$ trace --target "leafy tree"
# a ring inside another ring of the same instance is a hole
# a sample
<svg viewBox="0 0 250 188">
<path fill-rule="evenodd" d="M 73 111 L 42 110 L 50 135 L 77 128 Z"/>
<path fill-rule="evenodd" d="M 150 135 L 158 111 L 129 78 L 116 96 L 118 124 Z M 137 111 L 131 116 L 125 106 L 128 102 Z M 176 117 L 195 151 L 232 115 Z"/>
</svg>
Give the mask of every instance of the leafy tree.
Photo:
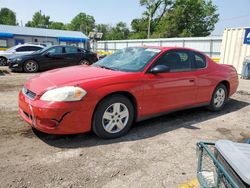
<svg viewBox="0 0 250 188">
<path fill-rule="evenodd" d="M 173 4 L 173 0 L 140 0 L 140 5 L 146 7 L 146 11 L 143 14 L 146 19 L 148 23 L 147 27 L 148 37 L 149 38 L 151 34 L 154 30 L 156 26 L 161 20 L 167 11 Z M 145 19 L 141 19 L 141 24 L 144 20 L 145 23 Z"/>
<path fill-rule="evenodd" d="M 216 13 L 217 7 L 213 5 L 211 0 L 176 0 L 175 4 L 170 11 L 166 14 L 157 27 L 154 34 L 163 37 L 195 37 L 206 36 L 210 35 L 219 19 L 219 14 Z"/>
<path fill-rule="evenodd" d="M 131 39 L 142 39 L 147 38 L 147 25 L 148 23 L 146 19 L 144 18 L 140 19 L 135 19 L 131 22 L 132 32 L 129 37 Z"/>
<path fill-rule="evenodd" d="M 55 29 L 62 30 L 66 30 L 67 29 L 63 23 L 61 22 L 53 22 L 53 20 L 49 26 L 49 29 Z"/>
<path fill-rule="evenodd" d="M 0 13 L 0 24 L 11 25 L 17 25 L 16 17 L 15 13 L 11 10 L 7 8 L 1 8 Z"/>
<path fill-rule="evenodd" d="M 47 28 L 49 27 L 51 23 L 50 20 L 50 16 L 47 16 L 41 13 L 41 11 L 37 11 L 39 12 L 36 12 L 33 16 L 32 20 L 27 22 L 26 25 L 26 26 L 31 27 L 43 28 Z"/>
<path fill-rule="evenodd" d="M 95 20 L 93 16 L 88 15 L 85 13 L 79 13 L 78 15 L 74 17 L 69 25 L 68 29 L 76 31 L 81 31 L 87 35 L 88 35 L 88 33 L 94 29 L 95 25 Z"/>
<path fill-rule="evenodd" d="M 97 31 L 103 33 L 102 40 L 106 40 L 107 38 L 108 33 L 111 31 L 112 27 L 110 25 L 106 24 L 97 24 L 95 28 L 96 28 Z"/>
<path fill-rule="evenodd" d="M 110 31 L 107 33 L 106 38 L 108 40 L 119 40 L 128 39 L 129 34 L 130 32 L 126 24 L 127 23 L 121 22 L 117 23 L 114 28 L 113 26 Z"/>
</svg>

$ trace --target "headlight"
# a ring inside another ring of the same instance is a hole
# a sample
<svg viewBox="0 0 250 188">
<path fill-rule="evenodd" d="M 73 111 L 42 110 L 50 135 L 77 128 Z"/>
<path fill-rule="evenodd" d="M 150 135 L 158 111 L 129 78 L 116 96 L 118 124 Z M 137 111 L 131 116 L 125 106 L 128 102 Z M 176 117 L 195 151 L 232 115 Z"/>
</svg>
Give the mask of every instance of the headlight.
<svg viewBox="0 0 250 188">
<path fill-rule="evenodd" d="M 19 62 L 17 61 L 22 61 L 22 58 L 17 58 L 16 61 Z"/>
<path fill-rule="evenodd" d="M 86 91 L 81 88 L 73 86 L 67 86 L 63 87 L 50 90 L 46 92 L 42 95 L 40 99 L 44 101 L 58 101 L 56 102 L 63 101 L 78 101 L 82 99 L 87 93 Z"/>
</svg>

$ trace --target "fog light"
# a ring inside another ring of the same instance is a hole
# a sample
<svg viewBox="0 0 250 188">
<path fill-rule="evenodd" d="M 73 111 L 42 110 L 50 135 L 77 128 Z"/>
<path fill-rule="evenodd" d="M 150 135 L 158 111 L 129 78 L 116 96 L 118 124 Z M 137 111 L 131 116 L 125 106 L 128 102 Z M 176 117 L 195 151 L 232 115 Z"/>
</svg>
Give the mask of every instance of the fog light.
<svg viewBox="0 0 250 188">
<path fill-rule="evenodd" d="M 54 128 L 58 126 L 59 124 L 60 123 L 55 120 L 49 119 L 43 119 L 39 121 L 41 122 L 40 123 L 45 126 L 52 128 Z"/>
</svg>

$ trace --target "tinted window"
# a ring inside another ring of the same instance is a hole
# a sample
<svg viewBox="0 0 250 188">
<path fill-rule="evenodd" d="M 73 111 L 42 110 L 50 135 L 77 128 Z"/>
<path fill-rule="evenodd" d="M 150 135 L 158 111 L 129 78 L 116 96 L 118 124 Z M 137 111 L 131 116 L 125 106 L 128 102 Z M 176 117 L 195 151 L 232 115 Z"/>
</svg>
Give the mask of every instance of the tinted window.
<svg viewBox="0 0 250 188">
<path fill-rule="evenodd" d="M 62 47 L 56 46 L 58 47 L 53 47 L 48 50 L 47 52 L 49 52 L 51 54 L 62 54 L 63 50 L 63 47 Z"/>
<path fill-rule="evenodd" d="M 30 51 L 37 51 L 43 48 L 35 46 L 34 46 L 30 46 Z"/>
<path fill-rule="evenodd" d="M 79 52 L 78 49 L 79 48 L 71 47 L 65 47 L 65 52 L 68 53 L 75 53 Z"/>
<path fill-rule="evenodd" d="M 32 51 L 30 48 L 30 46 L 22 46 L 24 47 L 20 47 L 16 49 L 16 52 L 21 52 Z"/>
<path fill-rule="evenodd" d="M 205 68 L 206 66 L 206 59 L 204 55 L 198 53 L 194 53 L 195 67 L 198 68 Z"/>
<path fill-rule="evenodd" d="M 180 50 L 176 50 L 174 51 L 170 51 L 166 53 L 157 60 L 156 65 L 165 65 L 169 67 L 170 71 L 171 72 L 188 71 L 192 70 L 191 69 L 191 62 L 190 58 L 189 51 Z"/>
</svg>

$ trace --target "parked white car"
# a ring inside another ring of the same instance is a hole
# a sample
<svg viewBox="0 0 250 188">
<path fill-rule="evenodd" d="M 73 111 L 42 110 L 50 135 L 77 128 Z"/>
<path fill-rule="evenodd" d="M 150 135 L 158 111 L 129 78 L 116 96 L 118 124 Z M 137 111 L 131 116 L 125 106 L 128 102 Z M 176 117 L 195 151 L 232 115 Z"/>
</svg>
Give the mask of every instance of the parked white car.
<svg viewBox="0 0 250 188">
<path fill-rule="evenodd" d="M 26 55 L 42 49 L 45 47 L 40 45 L 26 44 L 20 44 L 22 45 L 17 45 L 12 47 L 5 51 L 0 51 L 0 65 L 7 65 L 7 61 L 11 56 L 16 55 Z"/>
</svg>

